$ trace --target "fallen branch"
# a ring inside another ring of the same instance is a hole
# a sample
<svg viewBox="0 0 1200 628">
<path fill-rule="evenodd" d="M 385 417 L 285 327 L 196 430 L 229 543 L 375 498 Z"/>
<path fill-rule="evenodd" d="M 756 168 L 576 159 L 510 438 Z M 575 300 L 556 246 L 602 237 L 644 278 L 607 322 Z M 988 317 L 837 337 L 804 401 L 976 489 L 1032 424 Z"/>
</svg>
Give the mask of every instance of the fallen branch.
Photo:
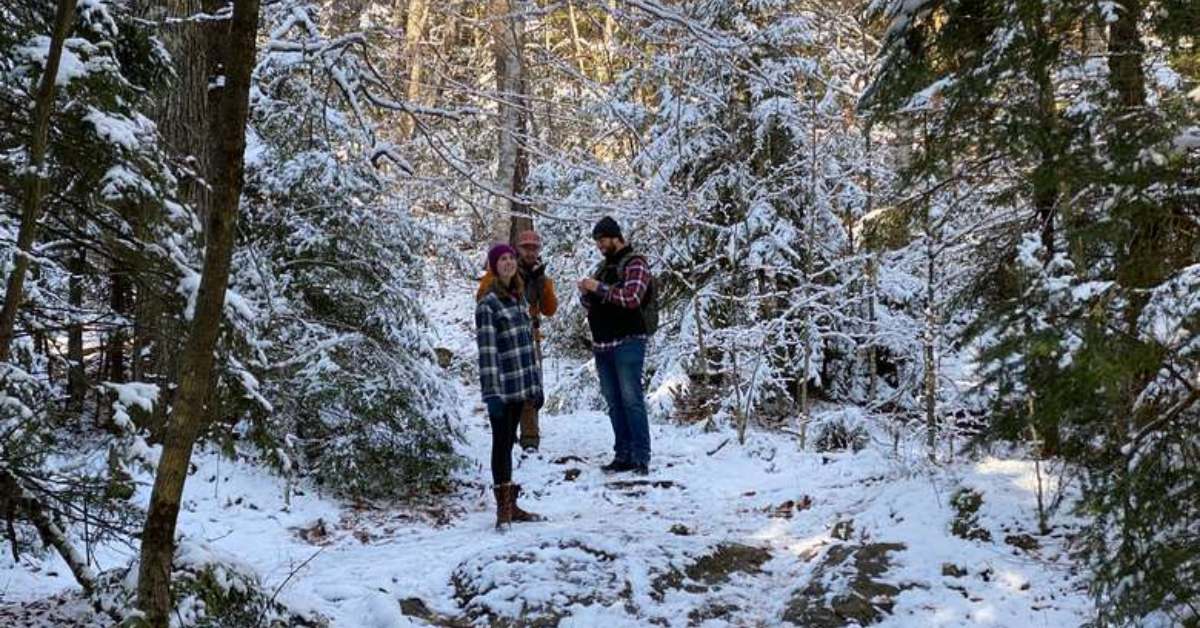
<svg viewBox="0 0 1200 628">
<path fill-rule="evenodd" d="M 275 603 L 277 596 L 290 580 L 302 569 L 306 566 L 329 546 L 323 546 L 292 570 L 279 585 L 275 588 L 267 605 L 262 610 L 259 617 L 260 624 L 268 608 Z"/>
<path fill-rule="evenodd" d="M 28 520 L 38 532 L 44 543 L 55 548 L 87 595 L 91 596 L 95 590 L 95 574 L 68 540 L 64 531 L 50 518 L 42 501 L 23 486 L 19 478 L 11 473 L 8 469 L 0 467 L 0 494 L 6 500 L 13 500 L 18 504 L 18 508 L 26 514 Z"/>
<path fill-rule="evenodd" d="M 713 456 L 729 443 L 731 439 L 727 437 L 721 444 L 717 446 L 714 450 L 707 452 L 707 456 Z"/>
</svg>

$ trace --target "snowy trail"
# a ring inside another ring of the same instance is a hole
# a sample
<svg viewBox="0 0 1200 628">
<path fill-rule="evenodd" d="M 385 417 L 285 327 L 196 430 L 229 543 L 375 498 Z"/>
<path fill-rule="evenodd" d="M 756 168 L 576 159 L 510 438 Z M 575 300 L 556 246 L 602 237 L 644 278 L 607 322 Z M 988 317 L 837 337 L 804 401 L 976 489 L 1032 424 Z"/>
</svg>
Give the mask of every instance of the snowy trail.
<svg viewBox="0 0 1200 628">
<path fill-rule="evenodd" d="M 216 542 L 246 556 L 274 587 L 316 550 L 280 527 L 310 527 L 316 515 L 330 521 L 330 545 L 292 577 L 282 594 L 285 601 L 330 615 L 338 626 L 398 626 L 424 623 L 401 614 L 398 599 L 419 598 L 435 613 L 452 618 L 463 615 L 463 598 L 452 583 L 457 569 L 479 588 L 467 609 L 516 618 L 532 607 L 568 607 L 566 624 L 640 625 L 652 620 L 676 626 L 694 623 L 687 616 L 713 607 L 734 609 L 709 622 L 765 626 L 780 622 L 792 592 L 804 586 L 821 554 L 839 541 L 832 536 L 837 522 L 852 521 L 851 539 L 905 544 L 908 549 L 895 553 L 888 580 L 913 586 L 900 594 L 886 625 L 1077 625 L 1087 603 L 1066 574 L 1068 563 L 1051 541 L 1032 557 L 1001 542 L 1007 529 L 1030 528 L 1034 519 L 1027 464 L 999 461 L 952 470 L 937 478 L 912 474 L 868 450 L 855 454 L 799 454 L 788 440 L 756 433 L 745 447 L 731 441 L 710 456 L 730 436 L 665 425 L 653 425 L 655 456 L 650 478 L 604 475 L 596 468 L 610 458 L 607 418 L 597 412 L 545 417 L 543 450 L 534 456 L 518 456 L 515 477 L 528 491 L 523 505 L 550 518 L 547 523 L 516 525 L 507 534 L 494 532 L 492 494 L 485 490 L 488 435 L 481 417 L 468 427 L 466 454 L 476 460 L 479 489 L 450 502 L 462 514 L 445 527 L 404 520 L 400 512 L 335 512 L 329 503 L 304 496 L 287 518 L 267 515 L 256 526 L 244 510 L 219 519 L 231 536 Z M 770 551 L 760 573 L 732 573 L 716 586 L 682 585 L 656 591 L 664 576 L 685 570 L 720 544 L 738 544 Z M 956 483 L 977 488 L 986 496 L 980 524 L 992 528 L 993 543 L 961 540 L 948 532 L 953 512 L 947 502 Z M 944 577 L 943 563 L 960 565 L 976 577 Z M 197 514 L 205 511 L 202 485 L 198 482 Z M 803 510 L 779 507 L 788 502 L 812 504 Z M 279 497 L 264 493 L 255 498 L 268 503 Z M 245 488 L 261 492 L 269 482 Z M 571 604 L 593 596 L 593 604 Z M 592 560 L 587 551 L 607 555 Z"/>
<path fill-rule="evenodd" d="M 541 616 L 565 625 L 778 625 L 795 610 L 794 598 L 822 568 L 828 581 L 852 581 L 851 561 L 837 569 L 819 567 L 836 549 L 891 542 L 890 563 L 880 581 L 898 586 L 891 613 L 879 613 L 884 626 L 1071 626 L 1080 624 L 1089 602 L 1071 576 L 1060 538 L 1042 536 L 1039 549 L 1027 552 L 1003 543 L 1006 536 L 1034 526 L 1028 463 L 994 460 L 919 474 L 868 449 L 856 454 L 799 453 L 787 437 L 753 432 L 743 447 L 731 435 L 663 424 L 651 425 L 655 451 L 650 477 L 605 476 L 597 468 L 610 458 L 611 431 L 602 413 L 543 416 L 543 450 L 534 456 L 517 455 L 514 476 L 527 490 L 522 505 L 549 518 L 545 523 L 515 525 L 508 533 L 496 533 L 487 471 L 489 436 L 482 417 L 473 415 L 463 453 L 476 462 L 466 480 L 475 487 L 450 498 L 441 511 L 422 516 L 420 509 L 358 510 L 308 491 L 285 508 L 282 481 L 255 468 L 204 455 L 189 483 L 180 530 L 252 565 L 288 605 L 320 612 L 341 628 L 428 625 L 402 608 L 436 621 Z M 978 525 L 991 531 L 992 542 L 966 541 L 950 534 L 950 493 L 959 485 L 975 488 L 985 496 Z M 8 570 L 8 594 L 33 599 L 70 585 L 64 577 L 31 579 Z M 968 572 L 958 577 L 942 575 L 949 562 Z"/>
</svg>

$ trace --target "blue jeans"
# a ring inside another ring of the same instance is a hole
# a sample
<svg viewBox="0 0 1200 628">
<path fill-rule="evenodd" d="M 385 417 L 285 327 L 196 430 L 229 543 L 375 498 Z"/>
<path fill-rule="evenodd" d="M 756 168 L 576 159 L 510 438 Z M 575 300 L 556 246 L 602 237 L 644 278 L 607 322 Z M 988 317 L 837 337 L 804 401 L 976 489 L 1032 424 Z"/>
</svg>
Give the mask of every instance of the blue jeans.
<svg viewBox="0 0 1200 628">
<path fill-rule="evenodd" d="M 601 392 L 606 402 L 615 438 L 614 448 L 616 460 L 638 464 L 648 464 L 651 452 L 647 412 L 641 380 L 645 357 L 646 343 L 645 339 L 635 339 L 624 342 L 613 350 L 594 352 Z"/>
</svg>

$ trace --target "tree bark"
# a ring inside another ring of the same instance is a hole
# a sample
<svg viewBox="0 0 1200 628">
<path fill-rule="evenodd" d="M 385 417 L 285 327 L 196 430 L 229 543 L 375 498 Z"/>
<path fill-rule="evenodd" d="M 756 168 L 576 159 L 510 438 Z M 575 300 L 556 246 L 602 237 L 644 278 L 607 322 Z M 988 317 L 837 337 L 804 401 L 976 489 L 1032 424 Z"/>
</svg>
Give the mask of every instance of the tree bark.
<svg viewBox="0 0 1200 628">
<path fill-rule="evenodd" d="M 491 227 L 491 236 L 496 241 L 511 242 L 514 224 L 511 218 L 515 214 L 512 200 L 518 181 L 521 149 L 519 145 L 523 115 L 521 105 L 522 50 L 525 26 L 522 0 L 491 0 L 489 7 L 491 22 L 492 46 L 495 65 L 499 119 L 497 143 L 498 164 L 496 174 L 496 186 L 501 193 L 497 195 Z"/>
<path fill-rule="evenodd" d="M 528 146 L 528 139 L 532 114 L 528 97 L 529 88 L 523 60 L 519 65 L 519 110 L 517 136 L 516 140 L 517 152 L 512 184 L 512 194 L 516 197 L 510 203 L 511 215 L 509 241 L 515 243 L 519 233 L 533 228 L 531 207 L 528 203 L 515 199 L 525 195 L 528 180 L 530 156 Z"/>
<path fill-rule="evenodd" d="M 151 20 L 164 23 L 162 42 L 172 58 L 175 75 L 170 88 L 157 98 L 151 114 L 169 152 L 185 162 L 190 173 L 180 179 L 180 196 L 206 224 L 210 202 L 214 149 L 210 140 L 212 112 L 208 87 L 217 59 L 214 49 L 218 41 L 222 22 L 196 19 L 197 14 L 213 13 L 223 5 L 223 0 L 138 0 L 140 12 Z M 178 377 L 186 328 L 168 313 L 168 303 L 174 298 L 173 287 L 154 282 L 154 275 L 140 273 L 142 260 L 131 255 L 137 281 L 131 369 L 135 381 L 147 378 L 163 387 Z M 161 440 L 169 404 L 157 404 L 141 426 L 149 429 L 152 443 Z M 134 215 L 133 226 L 138 237 L 146 238 L 160 217 L 155 208 L 140 208 Z"/>
<path fill-rule="evenodd" d="M 216 107 L 211 139 L 215 147 L 212 205 L 208 216 L 208 228 L 204 262 L 195 310 L 184 353 L 178 392 L 167 427 L 143 533 L 138 586 L 138 606 L 144 612 L 144 624 L 157 628 L 167 626 L 171 607 L 170 578 L 174 553 L 174 538 L 181 496 L 195 440 L 210 418 L 206 408 L 214 364 L 214 354 L 222 317 L 234 243 L 239 203 L 243 185 L 246 126 L 249 110 L 249 92 L 256 51 L 256 40 L 259 0 L 235 0 L 226 51 L 224 86 L 214 95 Z"/>
<path fill-rule="evenodd" d="M 937 375 L 936 353 L 937 319 L 934 301 L 937 257 L 933 250 L 934 243 L 930 240 L 927 244 L 927 268 L 924 321 L 925 327 L 922 340 L 923 348 L 924 380 L 923 385 L 924 407 L 927 431 L 928 456 L 930 461 L 936 462 L 937 431 L 938 427 L 936 409 Z M 926 237 L 932 239 L 932 233 L 927 229 Z M 928 225 L 928 204 L 926 210 L 926 221 Z"/>
<path fill-rule="evenodd" d="M 941 242 L 939 230 L 934 224 L 931 212 L 933 200 L 932 189 L 925 196 L 922 219 L 925 242 L 926 264 L 924 317 L 924 328 L 922 336 L 924 375 L 922 389 L 927 435 L 928 457 L 931 462 L 937 462 L 937 404 L 938 366 L 936 352 L 937 339 L 940 334 L 936 301 L 936 291 L 938 278 L 937 267 L 939 263 L 938 246 Z M 924 117 L 922 138 L 925 154 L 930 152 L 930 131 L 927 117 Z"/>
<path fill-rule="evenodd" d="M 10 356 L 17 315 L 23 296 L 25 276 L 29 271 L 32 250 L 42 212 L 42 198 L 45 192 L 46 174 L 43 170 L 48 139 L 50 115 L 54 105 L 58 70 L 61 62 L 63 45 L 74 24 L 76 0 L 59 0 L 50 42 L 47 64 L 36 95 L 31 123 L 30 158 L 24 178 L 24 194 L 22 213 L 12 271 L 7 280 L 4 301 L 0 309 L 0 362 L 6 362 Z"/>
<path fill-rule="evenodd" d="M 105 380 L 116 383 L 126 383 L 125 352 L 126 337 L 125 322 L 125 316 L 128 312 L 127 302 L 128 284 L 127 276 L 122 268 L 114 268 L 110 273 L 110 310 L 120 318 L 110 332 L 108 338 L 108 347 L 106 353 Z M 124 264 L 114 260 L 114 264 Z"/>
<path fill-rule="evenodd" d="M 78 320 L 83 304 L 83 274 L 86 268 L 86 255 L 83 249 L 79 247 L 70 261 L 69 300 L 72 310 L 72 319 L 68 332 L 68 408 L 77 412 L 82 410 L 87 389 L 87 381 L 85 365 L 82 322 Z"/>
<path fill-rule="evenodd" d="M 875 251 L 868 251 L 866 266 L 866 283 L 865 290 L 867 291 L 866 310 L 868 344 L 866 354 L 868 365 L 868 377 L 867 404 L 873 404 L 877 391 L 878 367 L 878 324 L 876 306 L 878 280 L 877 257 Z M 869 216 L 874 210 L 875 201 L 873 157 L 872 128 L 868 123 L 863 129 L 867 168 L 866 175 L 864 217 Z M 864 248 L 868 248 L 869 243 L 864 240 Z"/>
<path fill-rule="evenodd" d="M 405 91 L 406 100 L 410 103 L 418 103 L 420 98 L 423 67 L 420 45 L 423 39 L 428 19 L 429 8 L 426 0 L 409 0 L 405 18 L 405 52 L 408 69 L 407 85 Z M 401 130 L 404 138 L 411 138 L 415 128 L 415 122 L 411 115 L 404 117 L 401 121 Z"/>
<path fill-rule="evenodd" d="M 1110 25 L 1108 66 L 1110 71 L 1110 82 L 1117 93 L 1119 105 L 1125 110 L 1134 110 L 1142 108 L 1145 104 L 1145 78 L 1142 64 L 1144 49 L 1138 31 L 1138 24 L 1141 17 L 1142 5 L 1141 0 L 1115 0 L 1116 21 Z"/>
<path fill-rule="evenodd" d="M 162 0 L 153 7 L 162 14 L 155 16 L 172 20 L 164 31 L 164 44 L 174 61 L 176 80 L 157 102 L 159 106 L 153 116 L 166 144 L 172 152 L 185 158 L 195 174 L 183 180 L 182 195 L 202 213 L 208 202 L 208 191 L 204 183 L 209 180 L 213 159 L 211 147 L 207 142 L 210 121 L 208 83 L 213 69 L 212 43 L 207 32 L 214 28 L 211 22 L 192 19 L 195 15 L 216 7 L 201 0 Z"/>
<path fill-rule="evenodd" d="M 612 80 L 616 73 L 614 67 L 614 57 L 613 52 L 615 36 L 615 23 L 614 14 L 616 10 L 616 0 L 608 0 L 607 8 L 605 15 L 603 33 L 603 45 L 605 56 L 605 63 L 606 71 L 603 80 L 607 82 Z"/>
<path fill-rule="evenodd" d="M 581 76 L 586 76 L 584 60 L 584 53 L 582 48 L 578 25 L 575 6 L 573 1 L 568 0 L 568 14 L 571 36 L 573 52 L 577 62 L 577 66 Z"/>
<path fill-rule="evenodd" d="M 1046 261 L 1052 259 L 1056 250 L 1055 235 L 1055 222 L 1058 205 L 1060 176 L 1057 159 L 1060 151 L 1058 144 L 1058 115 L 1052 71 L 1052 65 L 1055 61 L 1055 49 L 1051 42 L 1052 38 L 1045 25 L 1047 10 L 1040 0 L 1035 6 L 1029 25 L 1038 36 L 1030 71 L 1037 89 L 1036 93 L 1039 131 L 1038 136 L 1039 151 L 1038 162 L 1032 174 L 1033 204 L 1039 223 L 1040 241 L 1046 253 Z"/>
</svg>

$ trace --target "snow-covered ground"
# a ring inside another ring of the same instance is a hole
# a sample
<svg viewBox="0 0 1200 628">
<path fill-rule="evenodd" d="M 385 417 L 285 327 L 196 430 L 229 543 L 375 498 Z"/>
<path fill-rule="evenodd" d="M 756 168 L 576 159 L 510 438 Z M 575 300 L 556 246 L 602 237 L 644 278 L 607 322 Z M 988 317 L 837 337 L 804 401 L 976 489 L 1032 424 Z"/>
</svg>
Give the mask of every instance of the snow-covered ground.
<svg viewBox="0 0 1200 628">
<path fill-rule="evenodd" d="M 650 477 L 606 476 L 597 467 L 610 458 L 611 429 L 600 412 L 543 417 L 543 449 L 534 456 L 519 456 L 514 476 L 528 491 L 522 506 L 549 517 L 547 523 L 517 524 L 507 533 L 496 533 L 487 470 L 489 438 L 485 419 L 476 411 L 466 428 L 465 454 L 475 462 L 458 495 L 420 507 L 357 508 L 305 490 L 285 505 L 283 481 L 257 468 L 202 454 L 187 487 L 180 531 L 255 568 L 268 588 L 292 607 L 315 610 L 344 628 L 426 625 L 420 616 L 437 621 L 540 615 L 568 625 L 773 625 L 797 616 L 797 592 L 828 598 L 855 579 L 853 560 L 831 565 L 833 548 L 882 547 L 889 564 L 874 579 L 897 588 L 893 606 L 885 594 L 874 601 L 886 626 L 1073 626 L 1083 622 L 1089 602 L 1072 572 L 1061 529 L 1036 539 L 1037 549 L 1021 550 L 1004 541 L 1035 530 L 1035 480 L 1030 462 L 990 459 L 935 468 L 897 462 L 873 446 L 855 454 L 799 452 L 789 436 L 753 432 L 743 447 L 726 434 L 664 424 L 651 426 L 655 452 Z M 30 601 L 73 586 L 67 570 L 48 557 L 37 568 L 0 564 L 0 603 Z M 949 500 L 958 487 L 971 487 L 983 496 L 977 527 L 989 531 L 992 541 L 965 540 L 950 533 L 955 511 Z M 127 558 L 111 548 L 100 553 L 101 567 L 117 566 Z M 828 584 L 808 589 L 814 578 Z"/>
<path fill-rule="evenodd" d="M 1090 602 L 1066 550 L 1075 521 L 1061 516 L 1049 536 L 1036 535 L 1036 476 L 1031 461 L 997 458 L 930 466 L 918 444 L 903 442 L 897 453 L 881 432 L 860 453 L 800 451 L 791 434 L 751 430 L 743 446 L 731 430 L 712 432 L 659 420 L 652 423 L 653 460 L 649 477 L 604 474 L 597 468 L 611 458 L 612 433 L 604 413 L 591 411 L 543 415 L 541 452 L 515 456 L 514 478 L 527 491 L 521 506 L 548 517 L 545 523 L 516 524 L 504 534 L 495 531 L 489 468 L 490 431 L 475 388 L 463 385 L 463 454 L 471 461 L 455 494 L 404 507 L 358 506 L 337 501 L 305 485 L 285 503 L 285 481 L 257 467 L 201 452 L 187 486 L 179 528 L 183 535 L 257 571 L 267 590 L 295 609 L 316 611 L 341 628 L 487 624 L 504 618 L 568 626 L 689 626 L 851 625 L 855 617 L 887 626 L 1076 626 L 1086 620 Z M 75 587 L 66 568 L 52 555 L 39 561 L 26 557 L 19 566 L 0 555 L 0 606 L 38 600 Z M 440 335 L 436 342 L 464 361 L 472 359 L 470 291 L 457 284 L 432 291 L 445 297 L 426 306 Z M 546 365 L 549 391 L 598 401 L 594 391 L 569 390 L 587 377 L 587 367 L 551 356 Z M 963 538 L 951 532 L 958 513 L 951 501 L 962 487 L 976 491 L 983 499 Z M 100 569 L 122 566 L 134 556 L 131 549 L 109 547 L 96 551 Z M 873 423 L 854 407 L 825 410 L 871 429 Z"/>
</svg>

